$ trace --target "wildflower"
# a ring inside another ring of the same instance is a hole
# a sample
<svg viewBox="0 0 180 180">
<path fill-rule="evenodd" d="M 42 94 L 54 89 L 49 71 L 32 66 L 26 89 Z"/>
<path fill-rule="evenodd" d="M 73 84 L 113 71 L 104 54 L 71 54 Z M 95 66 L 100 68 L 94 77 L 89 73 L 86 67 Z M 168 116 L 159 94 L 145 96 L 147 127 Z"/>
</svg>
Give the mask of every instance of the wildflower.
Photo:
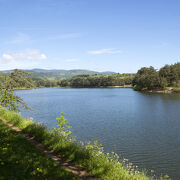
<svg viewBox="0 0 180 180">
<path fill-rule="evenodd" d="M 4 162 L 1 162 L 1 165 L 4 165 Z"/>
<path fill-rule="evenodd" d="M 37 168 L 37 171 L 39 171 L 39 168 Z"/>
</svg>

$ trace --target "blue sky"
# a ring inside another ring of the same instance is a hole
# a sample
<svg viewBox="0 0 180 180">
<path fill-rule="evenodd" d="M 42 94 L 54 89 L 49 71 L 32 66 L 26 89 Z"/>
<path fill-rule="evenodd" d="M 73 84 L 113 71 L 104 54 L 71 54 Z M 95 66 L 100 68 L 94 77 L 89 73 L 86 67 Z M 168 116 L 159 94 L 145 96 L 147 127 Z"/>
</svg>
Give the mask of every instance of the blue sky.
<svg viewBox="0 0 180 180">
<path fill-rule="evenodd" d="M 135 72 L 142 67 L 151 65 L 158 69 L 166 64 L 171 64 L 179 61 L 180 55 L 180 0 L 28 0 L 0 0 L 0 70 L 17 68 L 26 69 L 36 68 L 55 69 L 86 69 L 100 71 L 114 71 L 122 73 Z"/>
</svg>

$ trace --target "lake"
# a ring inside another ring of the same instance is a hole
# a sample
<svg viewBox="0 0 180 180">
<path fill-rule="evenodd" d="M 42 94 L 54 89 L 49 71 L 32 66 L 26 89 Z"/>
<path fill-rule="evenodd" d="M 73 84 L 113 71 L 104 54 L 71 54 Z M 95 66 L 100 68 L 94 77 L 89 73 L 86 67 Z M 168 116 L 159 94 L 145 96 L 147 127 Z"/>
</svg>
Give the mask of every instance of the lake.
<svg viewBox="0 0 180 180">
<path fill-rule="evenodd" d="M 34 112 L 24 110 L 20 113 L 25 117 L 32 117 L 34 121 L 46 124 L 48 128 L 52 128 L 57 125 L 56 118 L 60 116 L 60 112 L 66 113 L 65 117 L 67 118 L 69 123 L 72 127 L 72 132 L 76 139 L 86 142 L 96 140 L 103 144 L 105 152 L 115 152 L 122 158 L 126 158 L 135 165 L 148 170 L 154 170 L 156 175 L 167 174 L 173 179 L 178 180 L 180 179 L 180 94 L 144 94 L 128 88 L 124 89 L 112 88 L 113 89 L 100 88 L 88 89 L 48 88 L 42 88 L 44 89 L 21 90 L 16 91 L 16 94 L 22 98 L 29 106 L 35 110 Z"/>
</svg>

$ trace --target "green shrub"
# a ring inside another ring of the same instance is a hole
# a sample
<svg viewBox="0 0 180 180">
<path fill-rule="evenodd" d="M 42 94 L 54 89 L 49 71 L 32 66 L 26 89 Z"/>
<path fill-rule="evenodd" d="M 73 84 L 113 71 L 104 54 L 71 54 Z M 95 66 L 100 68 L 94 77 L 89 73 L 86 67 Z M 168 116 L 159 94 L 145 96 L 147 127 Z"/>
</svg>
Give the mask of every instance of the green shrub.
<svg viewBox="0 0 180 180">
<path fill-rule="evenodd" d="M 64 114 L 65 113 L 61 112 L 61 116 L 57 118 L 56 119 L 58 123 L 57 127 L 55 128 L 54 129 L 55 133 L 57 133 L 59 135 L 65 137 L 63 138 L 68 138 L 71 134 L 72 132 L 70 130 L 71 128 L 72 127 L 67 124 L 67 119 L 65 119 Z"/>
</svg>

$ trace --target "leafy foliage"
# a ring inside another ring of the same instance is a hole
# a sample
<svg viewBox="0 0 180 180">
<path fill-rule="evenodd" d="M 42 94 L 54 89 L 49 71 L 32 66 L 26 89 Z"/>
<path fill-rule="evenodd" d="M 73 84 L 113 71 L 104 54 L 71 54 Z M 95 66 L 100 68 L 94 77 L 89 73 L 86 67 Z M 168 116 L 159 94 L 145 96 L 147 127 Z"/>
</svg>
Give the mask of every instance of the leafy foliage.
<svg viewBox="0 0 180 180">
<path fill-rule="evenodd" d="M 24 109 L 25 108 L 30 110 L 33 111 L 28 105 L 26 105 L 22 99 L 14 94 L 14 90 L 12 89 L 4 89 L 0 88 L 0 105 L 8 109 L 8 110 L 15 111 L 19 111 L 20 108 Z"/>
<path fill-rule="evenodd" d="M 69 79 L 65 79 L 60 81 L 59 85 L 63 87 L 69 86 L 70 87 L 81 88 L 86 87 L 84 88 L 95 87 L 100 87 L 117 86 L 121 86 L 128 85 L 132 84 L 132 81 L 134 77 L 134 74 L 130 74 L 130 73 L 128 74 L 120 74 L 102 75 L 91 75 L 93 76 L 87 75 L 82 75 L 74 76 L 73 78 Z"/>
<path fill-rule="evenodd" d="M 6 76 L 5 84 L 5 88 L 9 88 L 12 89 L 17 88 L 15 89 L 20 88 L 24 88 L 22 87 L 29 88 L 33 88 L 35 87 L 33 82 L 31 78 L 27 77 L 29 76 L 29 74 L 23 71 L 16 69 L 8 76 Z"/>
<path fill-rule="evenodd" d="M 159 89 L 163 89 L 167 87 L 173 86 L 174 87 L 180 87 L 180 63 L 176 63 L 172 65 L 166 65 L 159 70 L 160 71 L 155 70 L 152 66 L 148 68 L 144 67 L 139 70 L 138 71 L 134 79 L 133 80 L 133 85 L 136 90 L 143 90 L 147 89 L 148 90 Z"/>
<path fill-rule="evenodd" d="M 4 73 L 0 73 L 0 88 L 11 89 L 29 89 L 41 87 L 52 87 L 57 86 L 57 80 L 47 80 L 40 78 L 32 78 L 32 73 L 25 72 L 21 70 L 15 69 L 15 70 L 10 73 L 11 74 Z"/>
<path fill-rule="evenodd" d="M 11 89 L 0 89 L 0 105 L 7 108 L 9 110 L 13 111 L 17 111 L 18 107 L 19 109 L 19 104 L 17 102 L 16 96 L 14 95 L 14 91 Z"/>
<path fill-rule="evenodd" d="M 133 81 L 133 85 L 136 85 L 136 89 L 138 90 L 147 89 L 149 90 L 157 88 L 160 86 L 160 82 L 159 80 L 158 73 L 153 67 L 149 67 L 149 68 L 144 67 L 139 70 L 138 71 Z"/>
<path fill-rule="evenodd" d="M 7 108 L 8 109 L 14 111 L 18 111 L 20 107 L 25 108 L 32 110 L 29 106 L 26 105 L 22 99 L 14 94 L 14 89 L 21 88 L 33 88 L 35 87 L 31 78 L 28 77 L 29 74 L 20 70 L 15 69 L 11 74 L 5 74 L 1 73 L 0 76 L 0 105 Z"/>
<path fill-rule="evenodd" d="M 63 138 L 68 138 L 71 134 L 72 132 L 70 130 L 71 128 L 72 127 L 67 124 L 67 119 L 65 119 L 64 114 L 65 113 L 61 112 L 61 116 L 57 118 L 56 119 L 58 123 L 57 127 L 55 128 L 54 129 L 55 132 L 59 135 L 65 137 Z"/>
</svg>

